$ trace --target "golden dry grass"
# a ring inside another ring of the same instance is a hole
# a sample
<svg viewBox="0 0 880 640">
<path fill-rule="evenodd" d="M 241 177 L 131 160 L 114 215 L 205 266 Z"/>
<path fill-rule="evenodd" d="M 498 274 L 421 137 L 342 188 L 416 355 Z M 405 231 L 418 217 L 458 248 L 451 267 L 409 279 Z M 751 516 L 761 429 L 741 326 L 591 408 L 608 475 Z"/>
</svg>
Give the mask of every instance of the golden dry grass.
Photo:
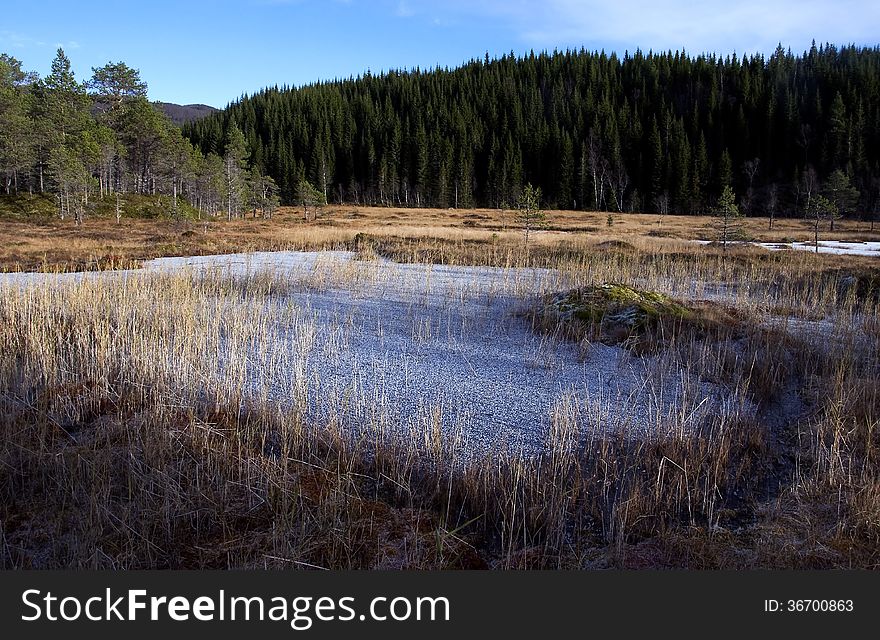
<svg viewBox="0 0 880 640">
<path fill-rule="evenodd" d="M 8 223 L 2 229 L 2 263 L 72 268 L 104 254 L 135 261 L 156 256 L 279 248 L 351 248 L 368 260 L 378 255 L 402 260 L 553 268 L 572 286 L 614 282 L 696 299 L 720 294 L 725 302 L 712 318 L 730 331 L 679 332 L 676 323 L 654 337 L 657 362 L 645 375 L 720 382 L 751 398 L 761 408 L 755 419 L 719 418 L 695 432 L 682 427 L 692 407 L 685 403 L 671 411 L 662 429 L 636 438 L 596 431 L 580 442 L 565 410 L 555 414 L 544 455 L 532 459 L 501 451 L 475 461 L 462 456 L 454 441 L 442 441 L 430 419 L 401 440 L 378 428 L 373 437 L 352 443 L 341 423 L 309 424 L 295 405 L 302 388 L 292 383 L 287 408 L 266 400 L 265 382 L 279 371 L 300 371 L 308 340 L 293 345 L 255 374 L 246 367 L 274 322 L 295 323 L 307 337 L 310 319 L 275 301 L 284 290 L 280 280 L 256 276 L 233 282 L 221 278 L 148 275 L 122 280 L 73 281 L 60 286 L 0 287 L 0 509 L 0 561 L 4 567 L 189 568 L 273 567 L 396 568 L 579 568 L 604 567 L 779 568 L 877 567 L 880 557 L 880 330 L 877 319 L 877 267 L 873 259 L 697 246 L 647 235 L 644 216 L 621 216 L 609 232 L 601 214 L 550 213 L 560 230 L 538 235 L 527 251 L 499 212 L 329 208 L 324 217 L 308 225 L 291 209 L 268 221 L 248 219 L 204 225 L 148 221 L 87 220 L 85 225 Z M 662 224 L 688 239 L 699 221 L 669 217 Z M 822 320 L 822 338 L 799 332 L 800 323 Z M 216 361 L 221 350 L 231 365 L 218 373 Z M 245 379 L 254 393 L 242 394 Z"/>
<path fill-rule="evenodd" d="M 523 242 L 512 212 L 487 209 L 459 210 L 330 206 L 315 221 L 305 222 L 298 208 L 284 207 L 270 220 L 246 218 L 229 221 L 221 218 L 177 222 L 164 219 L 125 218 L 119 225 L 113 218 L 87 218 L 80 228 L 68 220 L 13 218 L 0 223 L 0 269 L 7 271 L 58 270 L 64 271 L 126 266 L 157 257 L 217 254 L 261 250 L 350 248 L 358 233 L 381 238 L 421 239 L 459 245 L 489 243 L 503 247 L 515 247 Z M 644 251 L 695 249 L 675 240 L 712 239 L 708 217 L 637 214 L 612 214 L 613 225 L 607 225 L 607 212 L 547 211 L 549 228 L 532 235 L 531 245 L 539 247 L 570 243 L 608 248 L 603 243 L 624 242 Z M 772 232 L 767 229 L 767 218 L 747 218 L 746 230 L 755 240 L 773 242 L 811 240 L 812 232 L 809 222 L 791 219 L 777 219 Z M 880 240 L 880 228 L 871 233 L 868 223 L 850 220 L 838 221 L 834 233 L 822 232 L 823 240 Z"/>
</svg>

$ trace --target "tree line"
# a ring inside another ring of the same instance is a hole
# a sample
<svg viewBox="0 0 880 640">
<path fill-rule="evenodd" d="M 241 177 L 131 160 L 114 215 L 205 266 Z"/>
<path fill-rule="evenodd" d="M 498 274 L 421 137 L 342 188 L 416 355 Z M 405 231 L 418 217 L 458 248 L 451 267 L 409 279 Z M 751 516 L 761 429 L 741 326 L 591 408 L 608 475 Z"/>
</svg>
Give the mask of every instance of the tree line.
<svg viewBox="0 0 880 640">
<path fill-rule="evenodd" d="M 580 50 L 474 60 L 456 69 L 396 71 L 292 88 L 276 86 L 243 98 L 211 116 L 184 126 L 184 135 L 205 153 L 221 153 L 233 124 L 241 128 L 256 167 L 276 180 L 283 201 L 296 202 L 299 185 L 306 180 L 330 201 L 401 206 L 510 206 L 528 182 L 540 188 L 549 207 L 619 211 L 711 213 L 726 186 L 739 194 L 739 205 L 749 215 L 797 215 L 805 212 L 830 179 L 857 193 L 856 199 L 845 198 L 851 213 L 872 214 L 880 207 L 880 48 L 814 46 L 799 56 L 780 47 L 770 56 L 691 56 L 683 52 L 610 54 Z"/>
<path fill-rule="evenodd" d="M 60 216 L 80 223 L 89 208 L 89 199 L 115 197 L 118 220 L 124 207 L 120 194 L 167 195 L 171 203 L 169 214 L 178 215 L 184 201 L 198 216 L 226 214 L 229 218 L 248 214 L 270 216 L 278 204 L 278 189 L 273 179 L 255 169 L 245 138 L 233 123 L 227 123 L 225 139 L 216 152 L 201 153 L 147 97 L 147 86 L 138 72 L 121 61 L 93 69 L 93 76 L 86 82 L 77 81 L 64 50 L 58 49 L 46 78 L 23 70 L 21 62 L 6 54 L 0 54 L 0 171 L 3 181 L 0 191 L 6 194 L 54 194 Z"/>
</svg>

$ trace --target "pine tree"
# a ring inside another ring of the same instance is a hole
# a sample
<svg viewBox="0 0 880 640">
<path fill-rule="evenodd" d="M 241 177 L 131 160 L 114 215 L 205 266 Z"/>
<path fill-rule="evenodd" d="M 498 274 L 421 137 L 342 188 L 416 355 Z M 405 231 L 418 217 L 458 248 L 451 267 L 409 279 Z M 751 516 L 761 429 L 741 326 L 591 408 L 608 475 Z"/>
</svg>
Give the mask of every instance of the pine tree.
<svg viewBox="0 0 880 640">
<path fill-rule="evenodd" d="M 239 215 L 247 197 L 247 162 L 249 155 L 245 138 L 242 132 L 233 120 L 228 131 L 223 161 L 225 180 L 225 195 L 227 214 L 227 219 L 231 220 L 234 215 Z"/>
<path fill-rule="evenodd" d="M 128 67 L 125 63 L 120 61 L 115 63 L 109 62 L 104 66 L 92 69 L 93 75 L 87 86 L 100 101 L 106 103 L 111 113 L 119 109 L 125 99 L 135 97 L 147 97 L 147 84 L 141 80 L 139 70 Z"/>
<path fill-rule="evenodd" d="M 544 211 L 540 208 L 541 194 L 541 189 L 534 187 L 531 183 L 527 183 L 523 188 L 517 202 L 517 222 L 523 231 L 526 248 L 528 249 L 530 236 L 531 232 L 546 226 L 546 216 Z"/>
<path fill-rule="evenodd" d="M 716 233 L 717 241 L 721 243 L 724 251 L 726 251 L 730 242 L 745 239 L 745 234 L 741 211 L 735 202 L 735 195 L 731 187 L 725 186 L 714 210 L 714 228 Z"/>
<path fill-rule="evenodd" d="M 31 106 L 31 95 L 27 90 L 28 84 L 34 80 L 21 70 L 21 62 L 3 53 L 0 57 L 0 170 L 4 175 L 4 193 L 18 193 L 19 177 L 35 161 L 33 128 L 28 112 Z"/>
<path fill-rule="evenodd" d="M 315 220 L 318 216 L 321 208 L 326 203 L 323 197 L 322 191 L 318 190 L 308 181 L 303 178 L 298 183 L 296 199 L 299 205 L 303 207 L 304 220 L 307 222 Z"/>
<path fill-rule="evenodd" d="M 257 176 L 253 188 L 254 193 L 257 194 L 257 202 L 261 212 L 261 218 L 268 219 L 273 216 L 279 205 L 279 191 L 275 182 L 270 176 L 262 175 L 257 172 Z"/>
<path fill-rule="evenodd" d="M 815 252 L 819 254 L 819 234 L 820 222 L 826 220 L 833 221 L 839 215 L 839 211 L 835 203 L 820 194 L 813 199 L 810 212 L 814 225 L 814 240 Z"/>
<path fill-rule="evenodd" d="M 849 178 L 841 169 L 837 169 L 830 174 L 825 183 L 823 190 L 825 196 L 834 206 L 837 215 L 829 216 L 830 226 L 830 230 L 834 231 L 834 223 L 836 219 L 845 215 L 850 212 L 857 202 L 859 197 L 859 191 L 852 186 Z"/>
<path fill-rule="evenodd" d="M 51 73 L 41 83 L 40 90 L 42 114 L 58 137 L 60 144 L 68 144 L 68 136 L 74 138 L 88 125 L 90 101 L 84 87 L 76 79 L 71 67 L 71 62 L 60 47 L 51 65 Z"/>
</svg>

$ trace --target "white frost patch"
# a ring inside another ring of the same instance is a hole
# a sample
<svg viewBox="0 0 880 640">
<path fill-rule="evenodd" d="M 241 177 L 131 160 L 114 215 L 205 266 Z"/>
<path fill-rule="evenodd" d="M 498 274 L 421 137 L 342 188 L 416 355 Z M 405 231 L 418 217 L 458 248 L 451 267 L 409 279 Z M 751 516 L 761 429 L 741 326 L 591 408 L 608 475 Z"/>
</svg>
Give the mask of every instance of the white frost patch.
<svg viewBox="0 0 880 640">
<path fill-rule="evenodd" d="M 864 242 L 854 241 L 850 242 L 842 241 L 825 241 L 819 240 L 818 253 L 860 256 L 880 257 L 880 242 L 868 241 Z M 731 244 L 746 244 L 761 247 L 771 251 L 790 250 L 799 250 L 816 252 L 816 244 L 812 242 L 731 242 Z M 715 241 L 703 240 L 691 240 L 692 243 L 703 245 L 711 244 Z"/>
<path fill-rule="evenodd" d="M 833 241 L 820 241 L 818 243 L 818 253 L 823 253 L 843 255 L 856 255 L 863 256 L 880 257 L 880 242 L 855 242 Z M 800 250 L 816 252 L 816 245 L 812 242 L 794 242 L 792 243 L 756 243 L 757 245 L 772 251 L 779 250 Z"/>
<path fill-rule="evenodd" d="M 237 345 L 221 344 L 215 360 L 218 372 L 243 361 L 247 391 L 278 406 L 293 406 L 318 423 L 346 425 L 356 433 L 363 429 L 429 436 L 435 430 L 449 438 L 460 438 L 470 450 L 484 452 L 510 449 L 534 452 L 543 449 L 550 434 L 573 429 L 581 437 L 609 429 L 641 434 L 687 429 L 755 409 L 724 386 L 702 381 L 655 358 L 635 357 L 622 348 L 596 344 L 582 352 L 576 345 L 535 333 L 522 313 L 542 291 L 565 289 L 564 276 L 553 270 L 468 267 L 364 261 L 347 252 L 275 252 L 153 260 L 141 271 L 74 275 L 16 274 L 5 280 L 17 283 L 59 281 L 72 277 L 142 277 L 169 273 L 216 274 L 236 277 L 265 274 L 285 286 L 256 305 L 271 320 L 264 339 L 244 352 Z"/>
</svg>

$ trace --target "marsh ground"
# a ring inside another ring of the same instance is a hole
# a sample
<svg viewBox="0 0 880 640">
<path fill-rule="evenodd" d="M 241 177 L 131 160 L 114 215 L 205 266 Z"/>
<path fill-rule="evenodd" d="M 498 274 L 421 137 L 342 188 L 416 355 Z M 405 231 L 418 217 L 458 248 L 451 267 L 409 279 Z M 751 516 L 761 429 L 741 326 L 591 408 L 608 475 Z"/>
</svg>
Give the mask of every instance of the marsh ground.
<svg viewBox="0 0 880 640">
<path fill-rule="evenodd" d="M 452 244 L 492 244 L 503 247 L 518 244 L 520 238 L 513 211 L 490 210 L 405 209 L 332 205 L 325 207 L 317 220 L 305 223 L 300 209 L 285 206 L 270 220 L 247 218 L 229 221 L 219 218 L 174 221 L 161 217 L 125 217 L 119 223 L 110 215 L 87 218 L 81 228 L 50 215 L 29 215 L 4 206 L 5 215 L 0 220 L 0 268 L 7 271 L 76 270 L 126 266 L 157 257 L 223 254 L 246 251 L 337 249 L 352 248 L 356 236 L 432 241 L 440 247 Z M 714 239 L 710 217 L 567 211 L 547 211 L 548 228 L 534 235 L 532 241 L 538 247 L 568 242 L 596 244 L 617 239 L 642 246 L 650 240 L 651 251 L 664 244 L 675 249 L 677 240 Z M 811 222 L 797 219 L 777 219 L 770 231 L 768 218 L 755 218 L 746 218 L 746 233 L 756 241 L 778 243 L 812 240 Z M 834 233 L 824 229 L 820 239 L 846 241 L 880 241 L 880 228 L 860 220 L 837 221 Z"/>
<path fill-rule="evenodd" d="M 875 258 L 704 246 L 684 241 L 699 237 L 696 221 L 669 217 L 658 235 L 649 217 L 617 216 L 609 232 L 604 214 L 550 214 L 555 224 L 526 247 L 503 213 L 329 208 L 325 217 L 307 225 L 290 209 L 272 220 L 197 223 L 88 219 L 82 227 L 30 221 L 6 224 L 5 265 L 120 265 L 168 254 L 190 255 L 260 249 L 331 249 L 349 253 L 265 254 L 158 261 L 132 272 L 4 276 L 0 290 L 0 423 L 6 436 L 0 451 L 0 556 L 5 567 L 520 567 L 875 567 L 880 540 L 878 279 Z M 676 301 L 647 316 L 632 307 L 629 291 L 644 292 L 645 299 Z M 555 300 L 591 300 L 589 309 L 553 306 Z M 613 292 L 597 311 L 595 291 Z M 854 239 L 855 228 L 838 227 L 841 239 Z"/>
</svg>

